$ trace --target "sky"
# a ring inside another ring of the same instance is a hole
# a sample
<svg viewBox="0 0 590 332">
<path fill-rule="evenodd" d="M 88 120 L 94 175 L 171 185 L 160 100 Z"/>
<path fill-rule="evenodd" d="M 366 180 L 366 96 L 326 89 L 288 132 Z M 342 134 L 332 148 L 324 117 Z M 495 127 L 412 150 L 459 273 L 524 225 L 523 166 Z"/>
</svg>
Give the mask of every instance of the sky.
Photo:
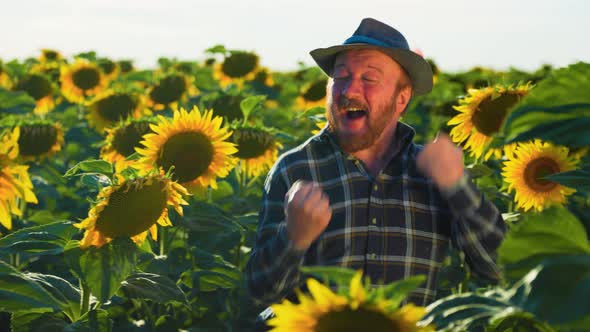
<svg viewBox="0 0 590 332">
<path fill-rule="evenodd" d="M 206 58 L 205 49 L 222 43 L 227 49 L 253 51 L 258 54 L 262 65 L 274 70 L 293 70 L 299 68 L 299 64 L 314 65 L 309 53 L 312 49 L 340 44 L 351 35 L 364 17 L 372 17 L 387 23 L 403 33 L 412 48 L 421 50 L 424 56 L 433 59 L 442 70 L 451 72 L 466 70 L 476 65 L 501 70 L 513 67 L 523 70 L 535 70 L 545 63 L 560 67 L 580 61 L 590 62 L 590 38 L 586 35 L 590 30 L 590 0 L 498 0 L 492 1 L 436 0 L 240 0 L 20 0 L 3 3 L 0 15 L 0 59 L 6 61 L 39 55 L 41 47 L 56 49 L 66 56 L 93 50 L 99 55 L 116 59 L 132 59 L 138 68 L 154 68 L 159 57 L 201 61 Z"/>
</svg>

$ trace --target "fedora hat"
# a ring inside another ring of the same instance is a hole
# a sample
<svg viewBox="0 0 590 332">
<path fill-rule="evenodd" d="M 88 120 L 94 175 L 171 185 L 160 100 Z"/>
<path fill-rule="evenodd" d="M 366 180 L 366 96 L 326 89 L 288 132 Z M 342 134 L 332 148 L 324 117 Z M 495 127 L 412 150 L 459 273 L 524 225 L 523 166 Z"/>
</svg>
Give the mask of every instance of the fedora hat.
<svg viewBox="0 0 590 332">
<path fill-rule="evenodd" d="M 432 70 L 428 62 L 421 56 L 411 51 L 405 37 L 398 31 L 392 27 L 374 19 L 370 18 L 366 18 L 361 21 L 359 26 L 350 38 L 346 39 L 342 45 L 338 45 L 326 48 L 319 48 L 311 51 L 310 54 L 317 64 L 328 76 L 332 76 L 333 65 L 337 54 L 343 51 L 353 49 L 376 49 L 388 55 L 402 67 L 408 75 L 411 81 L 415 95 L 420 95 L 428 93 L 432 89 L 433 83 L 433 75 Z"/>
</svg>

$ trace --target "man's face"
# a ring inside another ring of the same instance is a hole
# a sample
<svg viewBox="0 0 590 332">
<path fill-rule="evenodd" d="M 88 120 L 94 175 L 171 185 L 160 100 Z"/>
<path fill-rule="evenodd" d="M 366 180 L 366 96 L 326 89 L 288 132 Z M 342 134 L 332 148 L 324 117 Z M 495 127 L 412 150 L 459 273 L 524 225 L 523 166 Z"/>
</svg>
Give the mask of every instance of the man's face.
<svg viewBox="0 0 590 332">
<path fill-rule="evenodd" d="M 376 50 L 366 49 L 351 50 L 340 53 L 335 60 L 332 78 L 328 84 L 327 99 L 327 117 L 331 128 L 335 133 L 342 148 L 349 153 L 367 149 L 380 139 L 386 130 L 393 130 L 411 96 L 408 79 L 403 69 L 393 60 L 388 56 Z"/>
</svg>

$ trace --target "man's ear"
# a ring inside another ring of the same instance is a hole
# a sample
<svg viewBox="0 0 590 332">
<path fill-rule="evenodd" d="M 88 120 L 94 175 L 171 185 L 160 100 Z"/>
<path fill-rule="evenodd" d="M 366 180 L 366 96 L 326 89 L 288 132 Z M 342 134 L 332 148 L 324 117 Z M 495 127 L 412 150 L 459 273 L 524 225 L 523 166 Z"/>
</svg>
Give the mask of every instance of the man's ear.
<svg viewBox="0 0 590 332">
<path fill-rule="evenodd" d="M 398 95 L 396 99 L 396 107 L 398 111 L 399 109 L 402 115 L 405 111 L 407 107 L 412 96 L 412 89 L 411 85 L 407 84 L 400 88 Z"/>
</svg>

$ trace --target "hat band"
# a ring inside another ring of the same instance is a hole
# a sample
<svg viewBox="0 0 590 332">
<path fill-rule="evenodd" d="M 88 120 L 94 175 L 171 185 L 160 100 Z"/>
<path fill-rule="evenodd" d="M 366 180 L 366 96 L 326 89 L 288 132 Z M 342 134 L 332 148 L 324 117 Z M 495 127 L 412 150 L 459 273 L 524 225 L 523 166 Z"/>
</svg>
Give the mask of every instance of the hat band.
<svg viewBox="0 0 590 332">
<path fill-rule="evenodd" d="M 391 44 L 388 44 L 379 40 L 369 37 L 357 35 L 355 35 L 345 40 L 343 44 L 350 44 L 359 43 L 370 44 L 372 45 L 385 47 L 396 48 L 409 49 L 408 45 L 406 43 L 393 41 Z"/>
</svg>

